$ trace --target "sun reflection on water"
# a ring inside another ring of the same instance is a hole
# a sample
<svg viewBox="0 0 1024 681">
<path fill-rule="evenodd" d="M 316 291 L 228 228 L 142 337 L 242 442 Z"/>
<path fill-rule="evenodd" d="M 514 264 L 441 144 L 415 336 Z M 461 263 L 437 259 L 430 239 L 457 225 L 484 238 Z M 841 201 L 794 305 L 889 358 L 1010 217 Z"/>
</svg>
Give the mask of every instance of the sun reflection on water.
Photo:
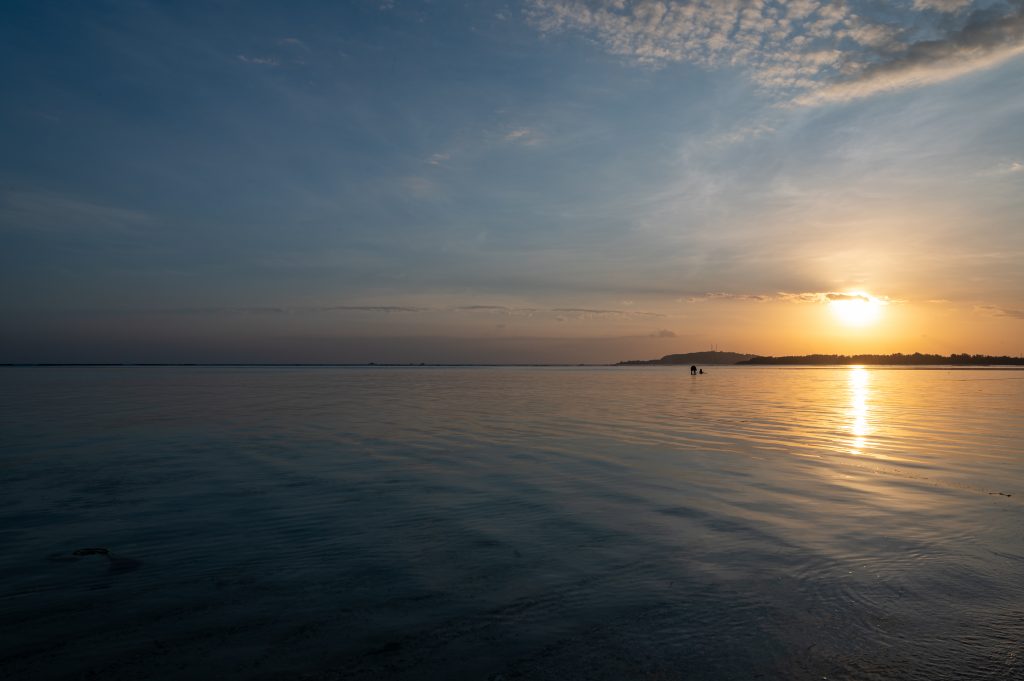
<svg viewBox="0 0 1024 681">
<path fill-rule="evenodd" d="M 867 443 L 867 436 L 870 432 L 868 417 L 869 410 L 868 405 L 870 376 L 868 371 L 862 366 L 854 366 L 850 368 L 849 381 L 851 400 L 851 405 L 849 410 L 850 424 L 849 428 L 852 435 L 851 454 L 861 454 Z"/>
</svg>

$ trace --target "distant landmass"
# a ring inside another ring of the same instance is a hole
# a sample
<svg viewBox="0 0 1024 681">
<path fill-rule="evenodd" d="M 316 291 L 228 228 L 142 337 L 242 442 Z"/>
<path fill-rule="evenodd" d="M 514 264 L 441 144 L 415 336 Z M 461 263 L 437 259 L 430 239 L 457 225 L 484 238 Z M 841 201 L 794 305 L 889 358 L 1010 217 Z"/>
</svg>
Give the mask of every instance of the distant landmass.
<svg viewBox="0 0 1024 681">
<path fill-rule="evenodd" d="M 817 354 L 798 356 L 784 356 L 780 357 L 762 356 L 753 357 L 736 363 L 747 365 L 908 365 L 946 365 L 963 366 L 1024 365 L 1024 357 L 994 356 L 971 354 L 952 354 L 948 356 L 918 353 L 908 354 L 896 353 L 889 355 L 863 354 L 855 355 L 835 355 Z"/>
<path fill-rule="evenodd" d="M 717 351 L 704 351 L 688 353 L 667 355 L 659 359 L 621 361 L 618 365 L 804 365 L 812 366 L 835 365 L 862 365 L 923 366 L 934 365 L 971 366 L 994 366 L 1001 365 L 1024 366 L 1024 357 L 994 356 L 971 354 L 952 354 L 948 356 L 918 353 L 908 354 L 897 353 L 888 355 L 866 354 L 851 355 L 821 354 L 776 357 Z"/>
<path fill-rule="evenodd" d="M 645 360 L 634 360 L 619 362 L 618 365 L 693 365 L 697 364 L 712 365 L 733 365 L 759 358 L 755 355 L 731 352 L 715 351 L 703 351 L 680 354 L 667 355 L 659 359 Z"/>
</svg>

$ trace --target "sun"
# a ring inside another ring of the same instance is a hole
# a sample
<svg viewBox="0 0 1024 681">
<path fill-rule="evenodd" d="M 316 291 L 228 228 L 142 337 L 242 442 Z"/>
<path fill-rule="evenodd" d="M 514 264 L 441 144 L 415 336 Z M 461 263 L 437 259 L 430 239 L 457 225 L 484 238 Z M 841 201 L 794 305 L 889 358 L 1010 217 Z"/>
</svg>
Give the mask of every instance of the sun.
<svg viewBox="0 0 1024 681">
<path fill-rule="evenodd" d="M 874 323 L 880 318 L 884 301 L 863 292 L 858 291 L 854 292 L 829 294 L 829 301 L 828 306 L 830 310 L 841 323 L 850 326 L 864 326 Z"/>
</svg>

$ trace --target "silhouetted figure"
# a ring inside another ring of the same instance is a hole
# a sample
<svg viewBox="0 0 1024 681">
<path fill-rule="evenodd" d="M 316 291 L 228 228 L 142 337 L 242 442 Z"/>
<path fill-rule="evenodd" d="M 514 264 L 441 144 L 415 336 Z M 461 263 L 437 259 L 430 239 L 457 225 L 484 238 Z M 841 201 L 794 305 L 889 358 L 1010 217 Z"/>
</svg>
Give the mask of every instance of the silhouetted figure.
<svg viewBox="0 0 1024 681">
<path fill-rule="evenodd" d="M 690 369 L 691 375 L 696 375 L 698 370 L 697 371 L 697 367 L 695 365 L 691 365 Z"/>
<path fill-rule="evenodd" d="M 702 375 L 703 373 L 704 375 L 703 369 L 700 369 L 698 373 Z"/>
</svg>

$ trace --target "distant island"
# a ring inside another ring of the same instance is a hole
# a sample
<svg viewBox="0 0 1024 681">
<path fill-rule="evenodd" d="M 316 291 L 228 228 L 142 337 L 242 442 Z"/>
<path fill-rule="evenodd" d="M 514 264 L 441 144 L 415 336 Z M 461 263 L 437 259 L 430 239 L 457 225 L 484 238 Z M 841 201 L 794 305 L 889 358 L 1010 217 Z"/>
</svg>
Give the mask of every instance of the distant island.
<svg viewBox="0 0 1024 681">
<path fill-rule="evenodd" d="M 758 356 L 736 363 L 746 365 L 885 365 L 910 366 L 944 365 L 963 366 L 1024 365 L 1024 357 L 993 356 L 974 354 L 952 354 L 948 356 L 918 353 L 908 354 L 897 353 L 888 355 L 867 354 L 849 355 L 835 355 L 817 354 L 798 356 L 768 357 Z"/>
<path fill-rule="evenodd" d="M 800 365 L 808 366 L 851 365 L 927 366 L 932 365 L 971 366 L 996 366 L 1001 365 L 1024 366 L 1024 357 L 996 356 L 973 354 L 952 354 L 948 356 L 918 353 L 909 354 L 897 353 L 888 355 L 866 354 L 851 355 L 819 354 L 775 357 L 716 351 L 667 355 L 659 359 L 622 361 L 618 365 Z"/>
<path fill-rule="evenodd" d="M 645 360 L 632 360 L 619 362 L 618 365 L 693 365 L 697 364 L 712 365 L 733 365 L 760 358 L 755 355 L 731 352 L 715 351 L 701 351 L 688 353 L 667 355 L 659 359 Z"/>
</svg>

